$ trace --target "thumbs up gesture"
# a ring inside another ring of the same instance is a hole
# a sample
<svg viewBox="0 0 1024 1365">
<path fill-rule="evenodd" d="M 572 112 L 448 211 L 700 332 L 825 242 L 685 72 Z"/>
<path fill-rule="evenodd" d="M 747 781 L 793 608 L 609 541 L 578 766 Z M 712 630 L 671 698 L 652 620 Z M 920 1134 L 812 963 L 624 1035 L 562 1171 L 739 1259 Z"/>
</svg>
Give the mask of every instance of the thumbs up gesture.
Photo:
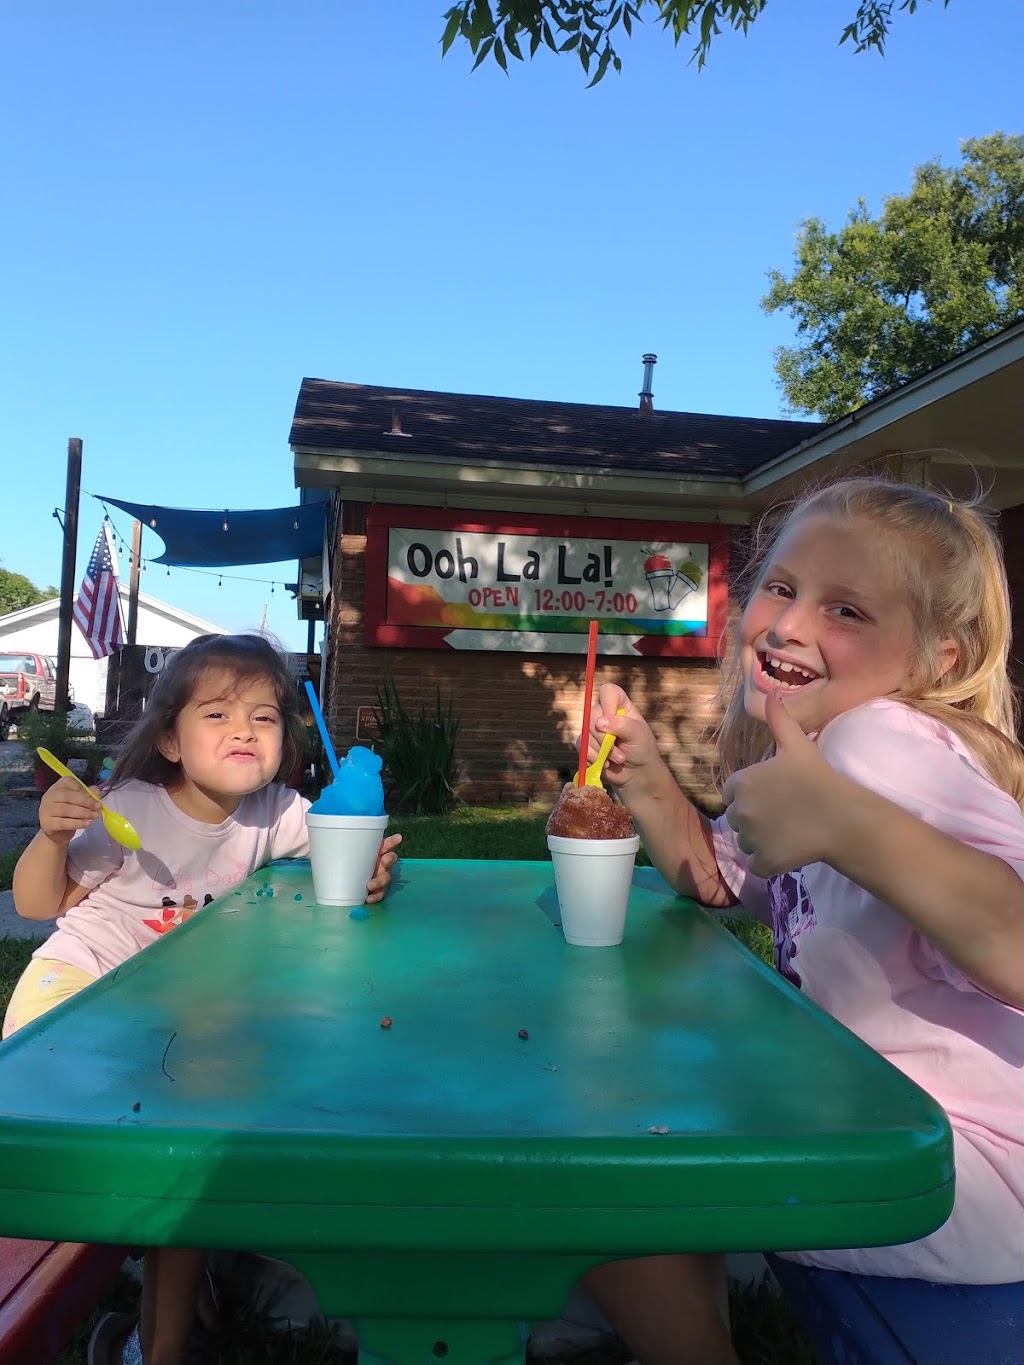
<svg viewBox="0 0 1024 1365">
<path fill-rule="evenodd" d="M 722 788 L 728 825 L 736 832 L 740 849 L 750 856 L 749 868 L 755 876 L 767 877 L 829 859 L 841 815 L 843 790 L 849 780 L 836 773 L 789 713 L 777 692 L 766 698 L 766 719 L 776 745 L 774 756 L 732 775 Z"/>
</svg>

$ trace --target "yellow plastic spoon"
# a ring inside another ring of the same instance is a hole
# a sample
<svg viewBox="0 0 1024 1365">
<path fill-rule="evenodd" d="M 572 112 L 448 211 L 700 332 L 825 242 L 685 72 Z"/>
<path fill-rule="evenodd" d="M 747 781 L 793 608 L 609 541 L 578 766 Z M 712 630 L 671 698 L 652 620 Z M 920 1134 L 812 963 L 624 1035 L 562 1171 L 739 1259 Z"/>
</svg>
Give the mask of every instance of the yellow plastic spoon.
<svg viewBox="0 0 1024 1365">
<path fill-rule="evenodd" d="M 605 763 L 616 740 L 617 736 L 609 732 L 604 736 L 596 758 L 586 769 L 584 786 L 602 786 L 601 775 Z M 616 712 L 617 715 L 625 715 L 625 708 L 619 707 Z M 574 777 L 573 786 L 579 786 L 578 773 Z"/>
<path fill-rule="evenodd" d="M 142 845 L 140 836 L 128 820 L 121 815 L 111 810 L 101 802 L 101 815 L 106 830 L 115 841 L 132 851 L 138 851 Z M 47 749 L 40 747 L 35 750 L 42 762 L 62 776 L 68 777 L 79 783 L 90 795 L 95 797 L 95 793 L 60 760 Z"/>
</svg>

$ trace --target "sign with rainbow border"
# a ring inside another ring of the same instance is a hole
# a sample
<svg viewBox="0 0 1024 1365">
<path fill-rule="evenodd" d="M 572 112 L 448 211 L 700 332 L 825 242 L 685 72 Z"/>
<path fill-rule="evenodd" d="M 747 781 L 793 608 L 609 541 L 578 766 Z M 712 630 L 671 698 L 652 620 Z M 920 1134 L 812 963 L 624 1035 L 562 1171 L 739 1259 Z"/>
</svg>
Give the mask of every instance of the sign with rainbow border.
<svg viewBox="0 0 1024 1365">
<path fill-rule="evenodd" d="M 600 621 L 599 651 L 604 654 L 717 658 L 722 653 L 727 601 L 728 529 L 712 524 L 539 516 L 532 519 L 378 504 L 367 509 L 366 598 L 366 643 L 376 646 L 585 653 L 589 621 Z"/>
</svg>

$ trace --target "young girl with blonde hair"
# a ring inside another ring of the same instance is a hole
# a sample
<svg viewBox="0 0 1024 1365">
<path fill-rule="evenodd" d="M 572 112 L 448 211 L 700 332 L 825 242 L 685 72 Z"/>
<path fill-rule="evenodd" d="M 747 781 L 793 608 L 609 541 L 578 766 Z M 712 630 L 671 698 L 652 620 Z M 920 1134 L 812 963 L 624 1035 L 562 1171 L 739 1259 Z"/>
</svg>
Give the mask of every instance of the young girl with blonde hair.
<svg viewBox="0 0 1024 1365">
<path fill-rule="evenodd" d="M 103 802 L 130 821 L 142 840 L 135 854 L 112 841 L 99 818 L 99 801 L 71 779 L 61 779 L 41 797 L 38 832 L 17 863 L 13 886 L 17 913 L 30 920 L 60 919 L 56 930 L 36 952 L 10 998 L 2 1035 L 6 1037 L 111 971 L 271 860 L 308 855 L 305 815 L 309 803 L 283 783 L 299 765 L 305 740 L 295 684 L 282 653 L 261 635 L 200 636 L 175 654 L 155 686 L 142 716 L 122 746 Z M 89 1347 L 89 1365 L 185 1365 L 205 1254 L 196 1250 L 163 1248 L 145 1253 L 141 1326 L 112 1314 L 100 1323 Z M 379 901 L 385 893 L 401 835 L 384 838 L 366 900 Z"/>
<path fill-rule="evenodd" d="M 959 1283 L 1006 1283 L 1020 1280 L 1024 1259 L 1024 774 L 1008 665 L 1011 613 L 1001 547 L 991 519 L 981 506 L 878 478 L 854 478 L 811 492 L 756 541 L 742 602 L 718 748 L 725 814 L 712 822 L 687 801 L 658 751 L 652 731 L 620 686 L 603 685 L 588 745 L 592 755 L 607 731 L 617 735 L 604 775 L 630 810 L 654 863 L 676 890 L 714 908 L 742 905 L 773 928 L 777 968 L 798 988 L 917 1082 L 945 1108 L 954 1134 L 957 1198 L 950 1219 L 929 1237 L 901 1246 L 788 1254 L 802 1263 L 869 1274 Z M 684 1255 L 606 1264 L 590 1273 L 586 1285 L 645 1365 L 733 1365 L 721 1257 Z"/>
</svg>

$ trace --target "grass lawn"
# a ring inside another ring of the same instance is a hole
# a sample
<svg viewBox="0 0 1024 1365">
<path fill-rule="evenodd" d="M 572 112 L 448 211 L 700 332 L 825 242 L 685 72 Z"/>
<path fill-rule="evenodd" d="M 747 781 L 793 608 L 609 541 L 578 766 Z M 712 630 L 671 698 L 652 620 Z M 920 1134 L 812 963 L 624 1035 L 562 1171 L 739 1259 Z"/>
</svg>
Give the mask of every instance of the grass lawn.
<svg viewBox="0 0 1024 1365">
<path fill-rule="evenodd" d="M 548 811 L 535 807 L 477 807 L 463 806 L 444 819 L 433 816 L 397 815 L 392 817 L 389 830 L 401 832 L 404 839 L 399 851 L 402 857 L 486 859 L 545 860 L 549 857 L 543 832 Z"/>
<path fill-rule="evenodd" d="M 544 834 L 546 811 L 515 807 L 487 808 L 463 807 L 448 817 L 396 816 L 391 827 L 403 833 L 402 856 L 413 858 L 443 858 L 547 860 Z M 194 1365 L 343 1365 L 352 1365 L 320 1324 L 283 1336 L 273 1333 L 256 1305 L 230 1305 L 230 1329 L 220 1338 L 205 1341 Z M 765 1287 L 732 1286 L 731 1297 L 734 1339 L 742 1365 L 815 1365 L 815 1358 L 784 1301 Z M 37 942 L 2 938 L 0 942 L 0 1013 Z M 771 936 L 765 927 L 741 915 L 725 920 L 730 930 L 757 954 L 771 961 Z M 98 1312 L 134 1307 L 139 1296 L 135 1286 L 124 1279 L 106 1295 Z M 621 1365 L 629 1356 L 613 1342 L 606 1347 L 574 1358 L 574 1365 Z M 55 1365 L 82 1365 L 93 1316 Z M 9 886 L 16 854 L 0 858 L 0 889 Z M 637 861 L 649 862 L 642 849 Z"/>
</svg>

